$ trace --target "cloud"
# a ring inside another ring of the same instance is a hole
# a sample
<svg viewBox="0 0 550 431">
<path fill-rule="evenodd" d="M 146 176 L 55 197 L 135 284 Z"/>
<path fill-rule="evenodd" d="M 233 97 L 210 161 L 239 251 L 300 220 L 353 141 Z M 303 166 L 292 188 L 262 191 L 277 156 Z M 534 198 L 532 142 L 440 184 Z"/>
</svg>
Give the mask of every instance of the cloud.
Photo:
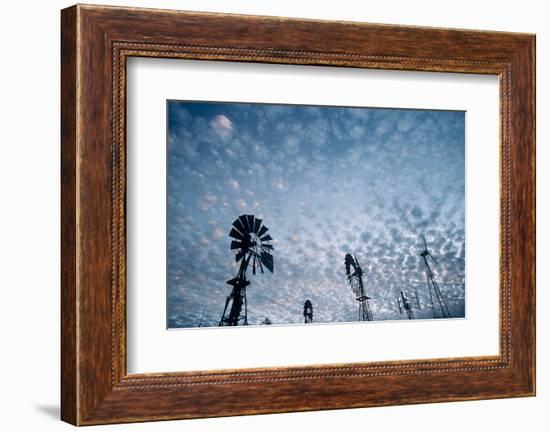
<svg viewBox="0 0 550 431">
<path fill-rule="evenodd" d="M 300 151 L 298 138 L 294 136 L 287 136 L 284 142 L 284 146 L 288 155 L 292 156 L 297 154 Z"/>
<path fill-rule="evenodd" d="M 234 179 L 230 178 L 228 181 L 229 186 L 234 190 L 236 190 L 240 188 L 240 185 L 238 181 Z"/>
<path fill-rule="evenodd" d="M 350 130 L 350 134 L 353 138 L 358 139 L 363 137 L 365 133 L 365 127 L 358 125 L 354 125 Z"/>
<path fill-rule="evenodd" d="M 381 136 L 385 134 L 391 130 L 392 128 L 391 123 L 389 120 L 385 119 L 385 120 L 379 122 L 375 130 L 375 132 L 377 136 Z"/>
<path fill-rule="evenodd" d="M 202 211 L 208 211 L 215 204 L 217 200 L 217 196 L 209 192 L 206 192 L 200 199 L 197 205 L 198 208 Z"/>
<path fill-rule="evenodd" d="M 287 189 L 287 187 L 284 178 L 280 177 L 275 177 L 277 178 L 274 178 L 273 184 L 276 189 L 280 191 L 283 191 Z"/>
<path fill-rule="evenodd" d="M 415 115 L 411 112 L 407 112 L 397 123 L 397 129 L 401 132 L 406 132 L 410 130 L 414 125 Z"/>
<path fill-rule="evenodd" d="M 221 114 L 215 116 L 209 123 L 213 130 L 223 139 L 227 139 L 231 137 L 233 133 L 234 126 L 232 121 L 226 116 Z"/>
<path fill-rule="evenodd" d="M 422 211 L 418 206 L 414 206 L 411 211 L 411 215 L 416 219 L 421 219 L 423 214 Z"/>
</svg>

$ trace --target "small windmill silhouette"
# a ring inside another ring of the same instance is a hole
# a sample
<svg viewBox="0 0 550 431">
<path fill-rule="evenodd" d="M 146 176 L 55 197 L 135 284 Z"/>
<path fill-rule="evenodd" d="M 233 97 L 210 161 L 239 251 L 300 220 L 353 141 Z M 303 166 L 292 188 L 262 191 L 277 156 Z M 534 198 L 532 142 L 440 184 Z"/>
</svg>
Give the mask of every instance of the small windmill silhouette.
<svg viewBox="0 0 550 431">
<path fill-rule="evenodd" d="M 309 299 L 304 302 L 304 311 L 303 309 L 304 323 L 306 324 L 313 323 L 313 307 L 311 302 Z"/>
<path fill-rule="evenodd" d="M 374 319 L 369 303 L 370 298 L 366 293 L 363 281 L 363 276 L 364 274 L 355 255 L 353 256 L 349 253 L 345 255 L 345 262 L 346 272 L 350 286 L 359 304 L 358 321 L 373 321 Z"/>
</svg>

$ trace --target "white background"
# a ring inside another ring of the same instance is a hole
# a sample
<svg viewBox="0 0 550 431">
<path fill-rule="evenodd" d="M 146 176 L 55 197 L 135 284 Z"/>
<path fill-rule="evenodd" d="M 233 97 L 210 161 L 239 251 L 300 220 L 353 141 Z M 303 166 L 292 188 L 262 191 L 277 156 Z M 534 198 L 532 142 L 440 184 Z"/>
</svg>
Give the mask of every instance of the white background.
<svg viewBox="0 0 550 431">
<path fill-rule="evenodd" d="M 0 72 L 1 117 L 0 140 L 0 186 L 2 202 L 0 217 L 0 287 L 2 291 L 0 310 L 2 344 L 0 393 L 2 409 L 0 427 L 10 430 L 30 429 L 51 430 L 71 428 L 57 420 L 59 405 L 59 27 L 59 9 L 71 3 L 62 1 L 4 2 L 1 15 L 2 65 Z M 542 220 L 550 218 L 550 195 L 544 191 L 550 180 L 550 171 L 541 169 L 550 164 L 550 151 L 547 146 L 549 128 L 544 120 L 550 117 L 549 69 L 550 33 L 545 2 L 532 0 L 483 2 L 466 0 L 445 4 L 439 1 L 391 1 L 367 3 L 350 0 L 323 2 L 288 0 L 243 1 L 229 0 L 166 1 L 141 0 L 110 2 L 103 3 L 113 4 L 270 15 L 368 21 L 372 22 L 531 32 L 537 32 L 538 202 L 538 306 L 538 397 L 532 398 L 289 414 L 99 427 L 95 429 L 202 430 L 354 429 L 396 429 L 447 430 L 482 429 L 514 430 L 523 429 L 543 430 L 548 428 L 547 409 L 550 401 L 549 344 L 549 317 L 543 313 L 550 305 L 544 286 L 548 283 L 549 271 L 543 264 L 549 260 L 550 231 Z"/>
<path fill-rule="evenodd" d="M 128 62 L 128 141 L 127 145 L 128 193 L 127 243 L 128 251 L 128 373 L 319 364 L 471 356 L 498 355 L 499 299 L 498 247 L 499 187 L 499 81 L 497 76 L 396 71 L 385 71 L 303 66 L 265 65 L 141 58 Z M 166 330 L 166 144 L 166 99 L 211 100 L 388 107 L 459 110 L 466 111 L 466 318 L 441 321 L 399 321 L 370 324 L 345 324 L 223 328 L 206 328 L 198 330 Z M 230 351 L 239 345 L 239 355 L 218 355 L 219 351 Z"/>
</svg>

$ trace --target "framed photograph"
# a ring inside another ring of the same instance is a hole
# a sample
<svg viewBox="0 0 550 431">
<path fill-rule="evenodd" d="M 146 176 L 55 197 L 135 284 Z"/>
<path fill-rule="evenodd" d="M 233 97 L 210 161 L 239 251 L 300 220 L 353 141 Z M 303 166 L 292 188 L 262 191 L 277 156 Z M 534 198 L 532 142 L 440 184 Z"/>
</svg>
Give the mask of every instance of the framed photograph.
<svg viewBox="0 0 550 431">
<path fill-rule="evenodd" d="M 528 396 L 535 395 L 535 35 L 80 5 L 62 10 L 62 420 L 82 425 Z"/>
</svg>

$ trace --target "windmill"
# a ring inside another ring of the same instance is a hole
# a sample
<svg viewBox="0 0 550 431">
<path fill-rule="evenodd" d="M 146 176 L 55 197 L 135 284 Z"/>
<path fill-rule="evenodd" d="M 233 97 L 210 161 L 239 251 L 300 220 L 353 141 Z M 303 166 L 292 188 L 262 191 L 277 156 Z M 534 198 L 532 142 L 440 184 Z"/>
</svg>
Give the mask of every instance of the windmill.
<svg viewBox="0 0 550 431">
<path fill-rule="evenodd" d="M 264 320 L 260 323 L 263 325 L 272 325 L 272 323 L 270 319 L 266 316 Z"/>
<path fill-rule="evenodd" d="M 370 321 L 374 320 L 368 300 L 372 299 L 366 295 L 363 282 L 363 272 L 359 264 L 355 255 L 353 256 L 348 253 L 345 257 L 346 272 L 348 277 L 348 281 L 357 301 L 359 302 L 359 306 L 358 321 Z M 353 266 L 353 272 L 350 271 Z"/>
<path fill-rule="evenodd" d="M 304 318 L 304 323 L 306 324 L 313 323 L 313 307 L 311 302 L 309 299 L 304 302 L 304 308 L 303 312 Z"/>
<path fill-rule="evenodd" d="M 437 265 L 438 262 L 431 254 L 428 249 L 425 237 L 422 234 L 424 245 L 424 249 L 420 255 L 424 261 L 430 300 L 433 318 L 450 318 L 451 316 L 440 289 L 436 281 L 428 261 L 429 256 Z M 436 313 L 436 307 L 438 311 Z"/>
<path fill-rule="evenodd" d="M 406 313 L 408 319 L 415 319 L 413 308 L 415 302 L 411 303 L 409 299 L 401 289 L 400 294 L 397 298 L 397 302 L 400 314 Z M 420 309 L 420 305 L 416 291 L 415 291 L 414 295 L 417 308 Z"/>
<path fill-rule="evenodd" d="M 240 262 L 239 270 L 236 277 L 227 281 L 227 284 L 233 286 L 230 295 L 226 298 L 224 310 L 218 326 L 238 326 L 240 321 L 242 325 L 248 325 L 247 316 L 246 288 L 250 283 L 246 277 L 246 272 L 250 264 L 254 275 L 258 267 L 263 274 L 265 268 L 273 273 L 273 256 L 270 254 L 273 247 L 269 242 L 273 238 L 267 233 L 268 228 L 262 224 L 262 220 L 257 218 L 253 215 L 240 215 L 233 223 L 233 227 L 228 235 L 233 239 L 230 246 L 231 250 L 237 250 L 235 257 L 236 262 Z"/>
</svg>

